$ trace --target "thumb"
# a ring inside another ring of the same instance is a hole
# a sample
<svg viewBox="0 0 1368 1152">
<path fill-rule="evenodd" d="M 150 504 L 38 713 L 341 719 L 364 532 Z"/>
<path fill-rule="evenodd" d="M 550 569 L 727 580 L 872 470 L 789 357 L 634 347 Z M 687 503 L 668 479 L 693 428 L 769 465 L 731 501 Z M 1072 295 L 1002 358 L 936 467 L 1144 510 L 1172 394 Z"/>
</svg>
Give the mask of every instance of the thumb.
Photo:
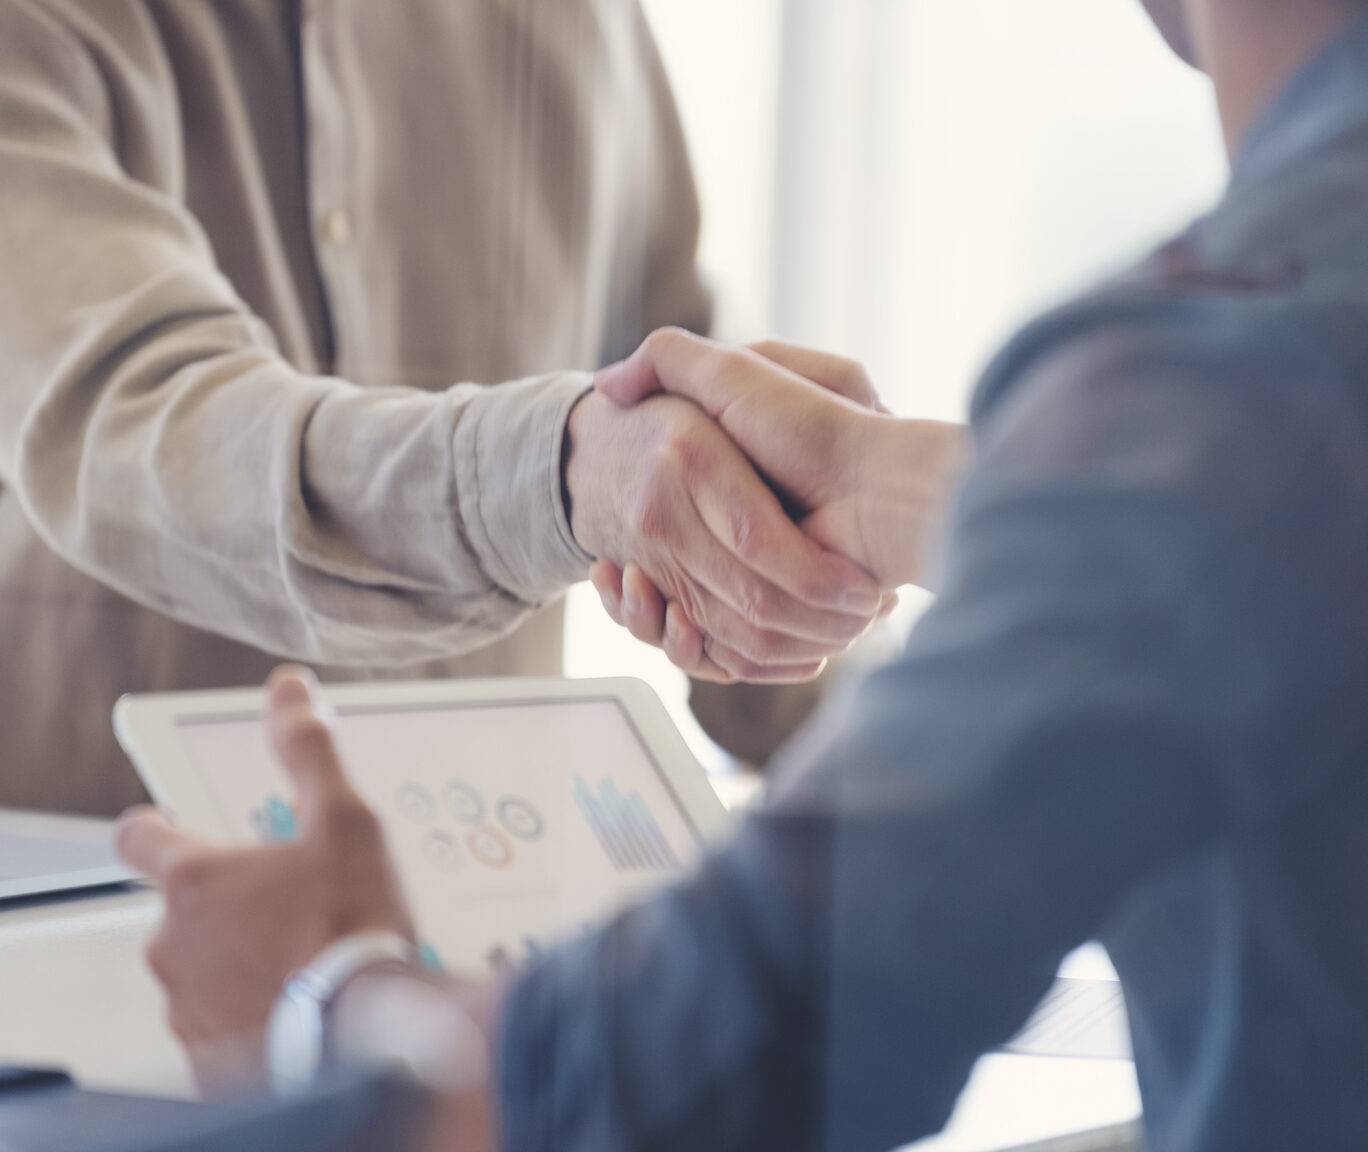
<svg viewBox="0 0 1368 1152">
<path fill-rule="evenodd" d="M 319 696 L 317 682 L 311 672 L 297 667 L 283 667 L 272 675 L 267 686 L 267 727 L 269 738 L 295 789 L 301 822 L 308 822 L 333 801 L 351 793 L 336 746 L 331 712 Z"/>
<path fill-rule="evenodd" d="M 660 391 L 691 400 L 717 421 L 740 395 L 753 395 L 759 387 L 772 386 L 773 381 L 756 378 L 755 366 L 768 363 L 774 372 L 784 371 L 749 350 L 725 346 L 678 328 L 661 328 L 651 333 L 628 359 L 602 370 L 596 377 L 595 388 L 623 407 L 633 405 Z"/>
</svg>

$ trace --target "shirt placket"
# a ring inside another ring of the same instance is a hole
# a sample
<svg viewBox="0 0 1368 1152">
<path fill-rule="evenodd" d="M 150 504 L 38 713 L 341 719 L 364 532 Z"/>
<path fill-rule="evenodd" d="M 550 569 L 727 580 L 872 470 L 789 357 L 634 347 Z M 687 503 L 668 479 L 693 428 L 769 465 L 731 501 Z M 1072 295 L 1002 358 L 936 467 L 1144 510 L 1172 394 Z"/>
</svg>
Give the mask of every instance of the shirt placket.
<svg viewBox="0 0 1368 1152">
<path fill-rule="evenodd" d="M 336 62 L 336 25 L 342 5 L 333 0 L 300 0 L 300 65 L 305 134 L 305 172 L 315 262 L 332 336 L 332 372 L 347 374 L 351 319 L 347 287 L 349 270 L 355 265 L 358 227 L 348 172 L 346 125 L 346 98 Z"/>
</svg>

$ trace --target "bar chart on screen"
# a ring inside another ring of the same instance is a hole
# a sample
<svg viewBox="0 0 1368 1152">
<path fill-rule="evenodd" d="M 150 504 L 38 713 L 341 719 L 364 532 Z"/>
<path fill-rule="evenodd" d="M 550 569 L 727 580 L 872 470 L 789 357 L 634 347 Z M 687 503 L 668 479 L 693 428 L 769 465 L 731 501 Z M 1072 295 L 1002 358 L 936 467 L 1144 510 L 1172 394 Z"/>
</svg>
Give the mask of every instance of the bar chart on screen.
<svg viewBox="0 0 1368 1152">
<path fill-rule="evenodd" d="M 595 792 L 583 776 L 576 776 L 573 792 L 577 806 L 616 870 L 620 872 L 643 871 L 674 871 L 682 866 L 642 796 L 636 792 L 623 793 L 611 779 L 603 779 Z"/>
</svg>

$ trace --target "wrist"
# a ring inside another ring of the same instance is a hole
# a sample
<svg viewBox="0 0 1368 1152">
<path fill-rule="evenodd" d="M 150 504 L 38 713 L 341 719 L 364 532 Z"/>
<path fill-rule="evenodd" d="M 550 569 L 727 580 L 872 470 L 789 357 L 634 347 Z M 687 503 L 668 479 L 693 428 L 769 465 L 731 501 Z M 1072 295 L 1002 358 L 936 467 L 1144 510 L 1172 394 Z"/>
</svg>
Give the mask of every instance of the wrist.
<svg viewBox="0 0 1368 1152">
<path fill-rule="evenodd" d="M 336 940 L 303 968 L 290 975 L 271 1012 L 267 1032 L 267 1062 L 272 1084 L 278 1094 L 287 1095 L 308 1089 L 329 1064 L 332 1054 L 330 1041 L 334 1011 L 341 991 L 361 972 L 378 965 L 409 965 L 413 956 L 413 946 L 406 937 L 388 930 L 355 933 Z"/>
<path fill-rule="evenodd" d="M 926 551 L 942 518 L 947 493 L 963 464 L 963 430 L 958 426 L 941 422 L 870 415 L 859 480 L 861 533 L 869 543 L 873 574 L 887 587 L 926 581 Z"/>
<path fill-rule="evenodd" d="M 579 546 L 596 559 L 603 555 L 603 543 L 598 537 L 592 517 L 591 470 L 592 451 L 589 447 L 602 423 L 603 405 L 612 403 L 595 390 L 589 390 L 576 401 L 570 411 L 566 422 L 562 453 L 562 489 L 563 503 L 572 534 Z"/>
<path fill-rule="evenodd" d="M 401 1067 L 430 1089 L 446 1094 L 461 1094 L 481 1089 L 489 1080 L 501 993 L 497 985 L 457 980 L 411 966 L 389 963 L 376 965 L 359 973 L 341 989 L 335 1003 L 331 1036 L 333 1057 L 343 1065 Z"/>
</svg>

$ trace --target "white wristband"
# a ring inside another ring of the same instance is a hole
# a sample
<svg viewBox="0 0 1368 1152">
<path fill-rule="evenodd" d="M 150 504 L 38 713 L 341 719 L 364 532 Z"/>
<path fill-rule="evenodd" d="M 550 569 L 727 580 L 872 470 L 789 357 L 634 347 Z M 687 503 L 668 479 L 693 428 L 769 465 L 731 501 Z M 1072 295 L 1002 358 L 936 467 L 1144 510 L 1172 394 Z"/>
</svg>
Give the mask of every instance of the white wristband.
<svg viewBox="0 0 1368 1152">
<path fill-rule="evenodd" d="M 376 964 L 388 962 L 413 963 L 416 951 L 407 939 L 395 932 L 365 932 L 345 937 L 330 945 L 306 967 L 289 976 L 272 1011 L 267 1030 L 267 1066 L 274 1089 L 282 1095 L 304 1091 L 315 1083 L 325 1055 L 325 1015 L 340 988 L 357 973 Z"/>
</svg>

